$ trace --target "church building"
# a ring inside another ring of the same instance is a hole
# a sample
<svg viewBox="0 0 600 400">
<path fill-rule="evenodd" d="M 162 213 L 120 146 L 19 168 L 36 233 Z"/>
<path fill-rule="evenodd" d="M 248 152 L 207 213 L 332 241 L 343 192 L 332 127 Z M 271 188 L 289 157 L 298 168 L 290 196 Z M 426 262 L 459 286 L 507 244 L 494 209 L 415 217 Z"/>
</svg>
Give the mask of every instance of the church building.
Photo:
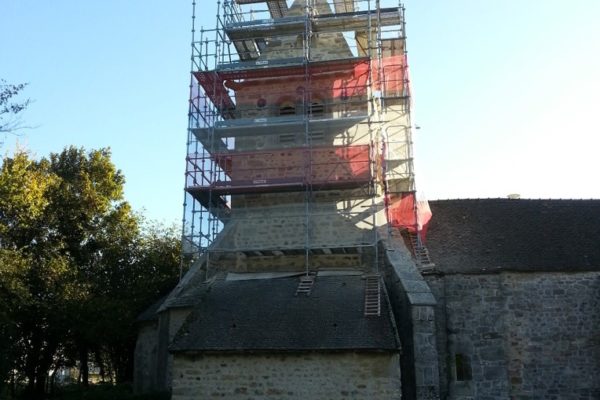
<svg viewBox="0 0 600 400">
<path fill-rule="evenodd" d="M 183 237 L 185 273 L 175 289 L 140 315 L 135 371 L 137 392 L 169 390 L 173 400 L 212 399 L 599 399 L 600 392 L 600 201 L 495 199 L 434 201 L 430 204 L 417 198 L 413 161 L 410 82 L 408 72 L 404 6 L 385 6 L 378 0 L 223 0 L 215 29 L 193 29 Z"/>
</svg>

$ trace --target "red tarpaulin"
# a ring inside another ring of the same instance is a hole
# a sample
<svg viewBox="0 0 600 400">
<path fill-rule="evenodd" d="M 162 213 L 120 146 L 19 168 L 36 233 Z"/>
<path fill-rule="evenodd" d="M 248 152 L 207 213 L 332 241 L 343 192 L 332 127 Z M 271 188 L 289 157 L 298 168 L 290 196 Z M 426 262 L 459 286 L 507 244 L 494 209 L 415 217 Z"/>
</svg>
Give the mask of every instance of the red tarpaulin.
<svg viewBox="0 0 600 400">
<path fill-rule="evenodd" d="M 410 232 L 416 233 L 417 231 L 421 232 L 421 238 L 424 242 L 428 223 L 430 221 L 432 214 L 427 201 L 417 201 L 414 193 L 405 193 L 400 195 L 389 195 L 386 197 L 388 221 L 392 226 L 400 228 L 406 228 Z"/>
<path fill-rule="evenodd" d="M 370 61 L 364 58 L 309 63 L 308 71 L 303 65 L 284 67 L 275 65 L 269 68 L 262 67 L 227 71 L 196 71 L 194 74 L 198 82 L 203 88 L 207 96 L 220 111 L 234 110 L 236 105 L 225 87 L 238 91 L 247 83 L 259 83 L 276 78 L 286 79 L 280 86 L 282 92 L 289 92 L 306 81 L 304 76 L 307 71 L 313 78 L 316 84 L 325 95 L 325 100 L 336 100 L 364 96 L 367 92 L 369 81 L 370 69 L 373 90 L 380 91 L 383 96 L 403 96 L 407 79 L 406 60 L 405 55 L 394 55 L 381 58 L 381 64 L 377 59 Z M 376 73 L 381 65 L 381 73 Z M 252 96 L 252 104 L 256 100 Z"/>
</svg>

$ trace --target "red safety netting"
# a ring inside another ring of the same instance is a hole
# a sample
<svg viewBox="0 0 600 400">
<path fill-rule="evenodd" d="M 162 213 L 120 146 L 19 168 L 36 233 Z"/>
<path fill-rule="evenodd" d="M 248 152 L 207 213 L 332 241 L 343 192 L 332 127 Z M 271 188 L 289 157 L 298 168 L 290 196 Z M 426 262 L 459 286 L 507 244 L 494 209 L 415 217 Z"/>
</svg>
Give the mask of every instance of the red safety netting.
<svg viewBox="0 0 600 400">
<path fill-rule="evenodd" d="M 373 71 L 378 71 L 381 66 L 381 75 L 376 73 L 372 75 L 373 85 L 374 90 L 381 91 L 383 96 L 399 96 L 403 94 L 405 83 L 407 79 L 406 72 L 406 57 L 402 55 L 391 56 L 383 57 L 380 65 L 378 60 L 373 60 L 370 66 Z M 354 75 L 353 79 L 350 83 L 350 89 L 355 88 L 366 88 L 369 74 L 368 75 L 369 64 L 357 64 L 354 69 Z M 336 92 L 334 92 L 334 97 L 338 97 Z"/>
<path fill-rule="evenodd" d="M 265 85 L 266 81 L 278 78 L 277 87 L 280 93 L 295 93 L 305 82 L 304 74 L 308 71 L 312 78 L 315 91 L 327 101 L 345 100 L 349 98 L 364 96 L 367 92 L 370 76 L 373 89 L 380 92 L 384 96 L 400 96 L 404 95 L 407 78 L 406 59 L 404 55 L 385 56 L 380 60 L 353 59 L 311 63 L 307 71 L 304 66 L 280 67 L 225 71 L 196 71 L 194 74 L 199 84 L 204 90 L 206 95 L 221 112 L 235 109 L 236 105 L 228 92 L 227 88 L 236 90 L 237 107 L 251 105 L 256 101 L 255 94 L 246 99 L 238 93 L 248 84 L 258 84 Z M 278 93 L 276 88 L 273 93 Z"/>
<path fill-rule="evenodd" d="M 386 200 L 388 223 L 395 227 L 407 229 L 410 232 L 416 233 L 417 231 L 421 233 L 421 240 L 425 240 L 426 233 L 428 224 L 431 218 L 432 214 L 427 200 L 417 200 L 415 193 L 404 193 L 397 195 L 387 195 Z"/>
</svg>

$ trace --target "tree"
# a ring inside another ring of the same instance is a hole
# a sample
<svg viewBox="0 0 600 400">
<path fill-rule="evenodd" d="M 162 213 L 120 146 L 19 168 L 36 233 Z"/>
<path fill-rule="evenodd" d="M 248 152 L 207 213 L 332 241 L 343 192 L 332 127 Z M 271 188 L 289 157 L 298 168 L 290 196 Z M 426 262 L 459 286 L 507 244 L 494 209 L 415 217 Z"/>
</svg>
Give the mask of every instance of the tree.
<svg viewBox="0 0 600 400">
<path fill-rule="evenodd" d="M 89 152 L 71 147 L 36 163 L 22 152 L 4 160 L 0 177 L 0 240 L 3 250 L 16 252 L 25 263 L 19 268 L 24 274 L 20 283 L 28 295 L 29 301 L 10 310 L 11 320 L 15 321 L 19 337 L 13 348 L 21 347 L 24 362 L 22 367 L 27 383 L 27 395 L 31 398 L 43 398 L 48 371 L 54 365 L 57 352 L 65 338 L 72 338 L 79 351 L 84 373 L 89 349 L 88 313 L 90 300 L 93 295 L 93 268 L 103 253 L 98 239 L 109 224 L 124 226 L 118 216 L 128 217 L 128 206 L 122 199 L 124 178 L 110 160 L 110 152 L 104 149 Z"/>
<path fill-rule="evenodd" d="M 17 345 L 19 338 L 17 321 L 15 317 L 16 310 L 23 304 L 28 302 L 28 292 L 23 284 L 27 268 L 28 262 L 22 258 L 21 253 L 10 250 L 0 249 L 0 339 L 0 381 L 0 398 L 5 388 L 6 378 L 14 368 L 19 355 L 17 351 Z"/>
<path fill-rule="evenodd" d="M 51 154 L 49 162 L 49 170 L 59 178 L 59 182 L 50 193 L 52 205 L 52 213 L 46 217 L 53 223 L 53 232 L 57 240 L 64 244 L 65 254 L 68 254 L 80 294 L 78 301 L 69 305 L 68 313 L 73 321 L 78 321 L 69 329 L 69 335 L 77 348 L 82 381 L 83 385 L 88 385 L 88 367 L 89 355 L 95 346 L 94 339 L 97 334 L 97 323 L 103 319 L 98 314 L 97 299 L 99 295 L 95 281 L 107 251 L 106 246 L 115 243 L 129 243 L 138 234 L 137 224 L 129 206 L 123 199 L 124 178 L 111 161 L 109 149 L 93 150 L 89 152 L 79 148 L 70 147 L 58 154 Z"/>
<path fill-rule="evenodd" d="M 23 83 L 19 84 L 9 84 L 4 80 L 0 78 L 0 132 L 11 132 L 22 127 L 18 117 L 21 112 L 25 110 L 30 103 L 29 99 L 18 102 L 13 100 L 24 90 L 27 84 Z"/>
<path fill-rule="evenodd" d="M 61 333 L 59 321 L 63 318 L 61 311 L 66 299 L 74 293 L 70 286 L 69 273 L 66 257 L 60 253 L 60 243 L 52 242 L 46 216 L 51 205 L 48 195 L 57 182 L 56 178 L 47 168 L 47 163 L 32 161 L 25 152 L 20 151 L 12 158 L 4 158 L 0 173 L 0 245 L 3 257 L 1 280 L 4 307 L 2 328 L 5 332 L 9 348 L 7 368 L 13 368 L 18 358 L 25 360 L 20 369 L 27 378 L 30 393 L 43 391 L 46 372 L 50 365 Z"/>
<path fill-rule="evenodd" d="M 137 236 L 129 243 L 122 242 L 104 245 L 105 255 L 102 268 L 98 269 L 95 282 L 100 295 L 97 299 L 97 310 L 102 310 L 97 320 L 100 334 L 96 337 L 102 341 L 96 343 L 96 348 L 102 348 L 109 359 L 117 382 L 124 382 L 133 380 L 133 359 L 137 334 L 136 318 L 142 311 L 175 286 L 178 279 L 181 248 L 178 231 L 174 228 L 166 228 L 158 224 L 141 223 L 142 228 Z"/>
<path fill-rule="evenodd" d="M 0 382 L 5 382 L 7 371 L 17 369 L 27 385 L 25 396 L 29 399 L 40 399 L 44 397 L 49 370 L 58 366 L 79 363 L 82 384 L 87 385 L 87 365 L 91 356 L 105 370 L 113 371 L 118 381 L 131 380 L 136 333 L 135 318 L 144 308 L 175 285 L 179 268 L 180 245 L 176 229 L 143 223 L 143 217 L 134 214 L 123 196 L 124 177 L 112 162 L 108 149 L 87 151 L 69 146 L 61 152 L 37 161 L 31 159 L 27 153 L 19 151 L 12 157 L 6 157 L 0 169 L 0 336 L 0 357 L 7 362 L 0 362 Z"/>
<path fill-rule="evenodd" d="M 41 239 L 39 225 L 47 203 L 45 199 L 46 192 L 53 182 L 52 178 L 41 172 L 25 153 L 19 151 L 14 158 L 5 158 L 0 171 L 0 329 L 3 338 L 0 353 L 4 362 L 0 371 L 2 378 L 11 369 L 18 356 L 17 351 L 19 340 L 18 330 L 21 322 L 17 315 L 33 301 L 28 281 L 31 274 L 30 267 L 33 263 L 32 245 Z"/>
</svg>

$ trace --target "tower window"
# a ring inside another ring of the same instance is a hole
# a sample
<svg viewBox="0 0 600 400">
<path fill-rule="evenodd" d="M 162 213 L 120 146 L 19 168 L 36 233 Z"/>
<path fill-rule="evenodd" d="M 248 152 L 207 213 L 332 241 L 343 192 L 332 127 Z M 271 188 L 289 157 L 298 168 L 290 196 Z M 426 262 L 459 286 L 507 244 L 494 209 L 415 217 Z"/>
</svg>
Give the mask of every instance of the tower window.
<svg viewBox="0 0 600 400">
<path fill-rule="evenodd" d="M 289 104 L 282 104 L 279 109 L 279 115 L 282 116 L 291 115 L 295 115 L 296 113 L 296 111 L 295 106 L 288 103 Z"/>
<path fill-rule="evenodd" d="M 280 136 L 279 134 L 279 139 L 280 143 L 291 143 L 295 142 L 296 138 L 296 135 L 294 134 L 281 134 Z"/>
<path fill-rule="evenodd" d="M 311 103 L 310 111 L 313 116 L 323 115 L 325 111 L 324 103 L 317 101 Z"/>
<path fill-rule="evenodd" d="M 469 357 L 462 354 L 455 354 L 456 381 L 468 381 L 472 379 L 472 374 L 470 362 Z"/>
<path fill-rule="evenodd" d="M 316 132 L 312 131 L 311 131 L 309 135 L 310 135 L 310 140 L 313 141 L 320 141 L 324 140 L 324 133 L 321 131 Z"/>
</svg>

